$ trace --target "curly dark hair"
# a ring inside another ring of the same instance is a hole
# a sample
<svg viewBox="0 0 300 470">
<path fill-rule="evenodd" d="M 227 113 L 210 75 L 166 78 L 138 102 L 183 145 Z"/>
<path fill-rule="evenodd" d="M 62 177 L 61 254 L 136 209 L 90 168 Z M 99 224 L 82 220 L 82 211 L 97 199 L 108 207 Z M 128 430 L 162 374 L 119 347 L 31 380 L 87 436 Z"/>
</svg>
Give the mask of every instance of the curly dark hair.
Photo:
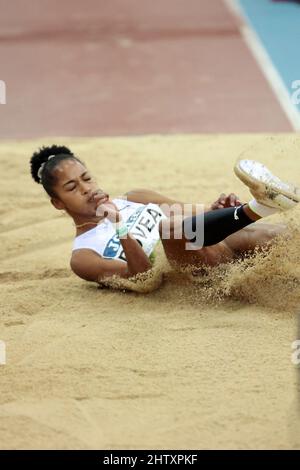
<svg viewBox="0 0 300 470">
<path fill-rule="evenodd" d="M 84 165 L 84 163 L 77 157 L 73 153 L 67 146 L 61 146 L 54 145 L 50 146 L 45 146 L 41 148 L 33 154 L 30 160 L 31 172 L 32 177 L 34 181 L 42 185 L 47 193 L 51 197 L 55 197 L 55 192 L 54 194 L 53 188 L 56 182 L 53 170 L 62 160 L 72 159 L 77 161 Z M 48 158 L 51 156 L 55 156 L 55 158 Z M 41 172 L 39 171 L 42 165 L 43 165 Z"/>
</svg>

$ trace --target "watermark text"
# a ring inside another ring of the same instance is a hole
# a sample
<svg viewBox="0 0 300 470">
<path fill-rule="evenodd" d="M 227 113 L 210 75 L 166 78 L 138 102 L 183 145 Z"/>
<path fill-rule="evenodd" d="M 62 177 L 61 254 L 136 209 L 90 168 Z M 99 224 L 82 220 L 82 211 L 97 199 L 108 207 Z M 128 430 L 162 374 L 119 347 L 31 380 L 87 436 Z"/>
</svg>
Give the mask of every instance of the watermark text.
<svg viewBox="0 0 300 470">
<path fill-rule="evenodd" d="M 299 105 L 300 103 L 300 80 L 294 80 L 291 85 L 291 87 L 294 91 L 295 90 L 292 94 L 291 98 L 294 105 Z"/>
<path fill-rule="evenodd" d="M 0 340 L 0 366 L 6 364 L 6 345 L 4 341 Z"/>
<path fill-rule="evenodd" d="M 2 104 L 6 104 L 6 83 L 2 80 L 0 80 L 0 105 Z"/>
</svg>

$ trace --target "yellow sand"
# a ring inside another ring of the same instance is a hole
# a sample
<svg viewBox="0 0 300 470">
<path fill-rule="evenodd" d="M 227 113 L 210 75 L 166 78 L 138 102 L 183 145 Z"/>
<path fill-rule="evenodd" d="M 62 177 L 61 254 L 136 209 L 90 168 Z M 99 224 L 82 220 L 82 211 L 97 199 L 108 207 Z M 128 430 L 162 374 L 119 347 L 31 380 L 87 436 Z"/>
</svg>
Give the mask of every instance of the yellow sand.
<svg viewBox="0 0 300 470">
<path fill-rule="evenodd" d="M 162 255 L 158 261 L 157 274 L 165 272 L 165 280 L 161 287 L 147 294 L 97 289 L 96 285 L 79 280 L 70 271 L 68 266 L 74 229 L 69 219 L 53 209 L 41 188 L 30 179 L 28 162 L 31 154 L 39 145 L 60 142 L 70 146 L 88 165 L 97 176 L 102 187 L 114 195 L 139 187 L 151 188 L 184 201 L 211 203 L 222 192 L 236 191 L 245 201 L 249 198 L 248 191 L 233 174 L 232 167 L 239 154 L 244 151 L 246 156 L 261 160 L 285 178 L 299 180 L 300 138 L 295 135 L 264 136 L 260 135 L 192 136 L 86 139 L 47 139 L 32 141 L 5 142 L 0 145 L 1 191 L 0 244 L 1 320 L 0 339 L 7 343 L 7 364 L 0 366 L 1 387 L 0 404 L 0 449 L 53 448 L 57 449 L 222 448 L 300 448 L 297 403 L 297 370 L 291 361 L 291 344 L 297 337 L 297 313 L 300 279 L 300 243 L 297 229 L 298 209 L 276 219 L 289 223 L 295 232 L 289 245 L 281 244 L 270 255 L 208 274 L 207 280 L 190 281 L 186 276 L 171 273 Z M 145 281 L 146 291 L 154 287 Z"/>
</svg>

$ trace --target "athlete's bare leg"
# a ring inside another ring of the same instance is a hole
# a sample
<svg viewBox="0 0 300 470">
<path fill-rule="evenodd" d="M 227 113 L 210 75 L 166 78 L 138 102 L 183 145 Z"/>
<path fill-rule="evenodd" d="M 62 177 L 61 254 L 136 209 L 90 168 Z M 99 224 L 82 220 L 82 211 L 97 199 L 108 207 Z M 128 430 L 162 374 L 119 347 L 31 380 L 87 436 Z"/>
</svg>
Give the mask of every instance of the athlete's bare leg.
<svg viewBox="0 0 300 470">
<path fill-rule="evenodd" d="M 178 232 L 178 225 L 182 225 L 182 217 L 175 217 L 169 220 L 170 228 L 170 237 L 166 239 L 161 232 L 161 239 L 165 253 L 171 265 L 183 267 L 192 266 L 196 268 L 203 267 L 202 265 L 215 266 L 221 263 L 232 261 L 237 256 L 234 250 L 224 241 L 221 242 L 214 245 L 195 249 L 186 249 L 190 243 L 183 236 L 179 239 L 174 238 L 174 234 Z"/>
<path fill-rule="evenodd" d="M 171 231 L 171 239 L 166 239 L 162 238 L 162 242 L 166 256 L 172 265 L 183 267 L 192 265 L 196 269 L 205 266 L 216 266 L 222 263 L 226 263 L 243 256 L 243 254 L 252 252 L 257 249 L 270 247 L 275 238 L 285 232 L 287 228 L 284 224 L 273 224 L 261 223 L 257 224 L 253 223 L 247 227 L 229 236 L 223 241 L 214 245 L 205 247 L 195 250 L 187 250 L 187 241 L 184 237 L 181 239 L 173 239 Z M 172 229 L 176 222 L 173 221 Z"/>
<path fill-rule="evenodd" d="M 272 241 L 277 237 L 281 235 L 288 230 L 286 224 L 276 224 L 260 223 L 258 224 L 252 224 L 237 232 L 231 235 L 224 240 L 225 243 L 235 255 L 241 255 L 247 252 L 252 252 L 260 248 L 266 248 L 272 245 Z"/>
</svg>

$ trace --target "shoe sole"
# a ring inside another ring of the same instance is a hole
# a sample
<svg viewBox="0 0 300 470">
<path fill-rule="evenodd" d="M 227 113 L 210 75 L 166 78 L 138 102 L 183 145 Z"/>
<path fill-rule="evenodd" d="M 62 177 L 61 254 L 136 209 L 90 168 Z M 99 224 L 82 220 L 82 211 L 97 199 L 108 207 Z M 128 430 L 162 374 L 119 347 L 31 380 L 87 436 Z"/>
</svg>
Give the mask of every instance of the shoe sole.
<svg viewBox="0 0 300 470">
<path fill-rule="evenodd" d="M 276 196 L 281 195 L 289 199 L 295 203 L 300 203 L 300 189 L 294 185 L 283 182 L 269 171 L 263 164 L 250 160 L 238 160 L 234 167 L 234 171 L 237 177 L 246 185 L 251 189 L 251 193 L 256 192 L 262 195 L 264 195 L 271 199 L 275 199 Z"/>
</svg>

